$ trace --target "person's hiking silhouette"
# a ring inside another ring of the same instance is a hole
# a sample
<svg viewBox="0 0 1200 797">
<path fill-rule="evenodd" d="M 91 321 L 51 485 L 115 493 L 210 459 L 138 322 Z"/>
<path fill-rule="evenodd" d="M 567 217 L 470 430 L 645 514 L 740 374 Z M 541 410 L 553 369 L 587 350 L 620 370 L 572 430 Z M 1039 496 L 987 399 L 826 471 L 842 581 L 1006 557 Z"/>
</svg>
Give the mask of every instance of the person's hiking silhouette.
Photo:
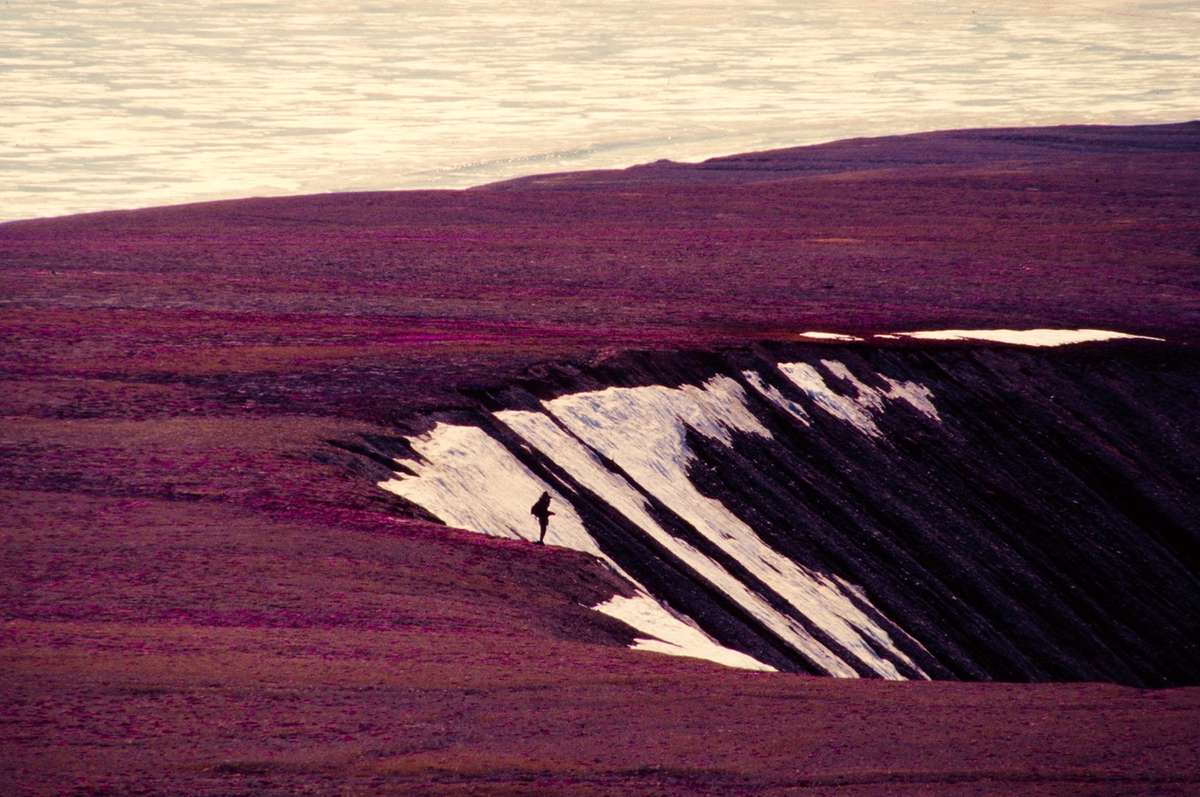
<svg viewBox="0 0 1200 797">
<path fill-rule="evenodd" d="M 540 526 L 540 535 L 535 544 L 543 545 L 548 526 L 549 518 L 556 513 L 549 510 L 551 498 L 548 492 L 543 492 L 541 496 L 530 509 L 530 513 L 537 518 Z"/>
</svg>

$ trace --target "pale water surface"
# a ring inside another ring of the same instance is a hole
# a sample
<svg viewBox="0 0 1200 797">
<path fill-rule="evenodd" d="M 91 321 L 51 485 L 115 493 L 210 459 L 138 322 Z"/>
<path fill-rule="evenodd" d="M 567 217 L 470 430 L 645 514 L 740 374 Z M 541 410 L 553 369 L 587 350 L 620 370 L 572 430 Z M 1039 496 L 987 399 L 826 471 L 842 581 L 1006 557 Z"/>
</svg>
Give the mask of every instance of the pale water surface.
<svg viewBox="0 0 1200 797">
<path fill-rule="evenodd" d="M 1200 77 L 1195 58 L 1200 34 L 1200 2 L 847 2 L 809 3 L 757 0 L 723 4 L 674 0 L 377 2 L 342 0 L 135 2 L 115 0 L 0 0 L 0 220 L 228 197 L 350 190 L 467 186 L 535 172 L 627 165 L 662 158 L 681 160 L 857 136 L 951 127 L 1086 122 L 1182 121 L 1199 115 Z"/>
</svg>

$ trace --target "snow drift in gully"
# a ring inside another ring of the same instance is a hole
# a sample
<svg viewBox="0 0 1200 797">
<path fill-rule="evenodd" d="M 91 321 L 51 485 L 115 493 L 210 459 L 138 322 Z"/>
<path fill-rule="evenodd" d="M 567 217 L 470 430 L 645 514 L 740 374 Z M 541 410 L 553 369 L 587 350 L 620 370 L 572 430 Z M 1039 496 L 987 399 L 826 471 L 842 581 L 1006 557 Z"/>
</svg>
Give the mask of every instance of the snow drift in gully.
<svg viewBox="0 0 1200 797">
<path fill-rule="evenodd" d="M 591 369 L 549 365 L 526 380 L 477 395 L 478 411 L 423 415 L 402 438 L 361 440 L 349 445 L 393 466 L 379 484 L 444 523 L 496 536 L 531 539 L 537 530 L 527 508 L 546 489 L 556 509 L 548 542 L 595 554 L 628 579 L 631 590 L 595 607 L 637 629 L 637 648 L 704 658 L 739 667 L 895 679 L 1109 680 L 1140 685 L 1195 683 L 1200 669 L 1200 584 L 1197 573 L 1196 454 L 1197 364 L 1194 354 L 1141 341 L 1043 352 L 1001 348 L 896 348 L 784 345 L 716 353 L 626 354 Z"/>
</svg>

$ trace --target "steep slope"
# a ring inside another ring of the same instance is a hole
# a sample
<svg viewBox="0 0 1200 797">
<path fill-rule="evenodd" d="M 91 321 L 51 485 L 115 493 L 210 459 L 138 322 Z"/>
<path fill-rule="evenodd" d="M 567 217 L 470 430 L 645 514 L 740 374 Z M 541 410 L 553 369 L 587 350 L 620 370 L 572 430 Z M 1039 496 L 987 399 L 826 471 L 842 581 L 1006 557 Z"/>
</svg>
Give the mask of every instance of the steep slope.
<svg viewBox="0 0 1200 797">
<path fill-rule="evenodd" d="M 1200 439 L 1200 362 L 1190 350 L 1127 342 L 1069 351 L 776 346 L 722 354 L 626 355 L 589 370 L 562 369 L 480 397 L 480 411 L 430 417 L 428 431 L 406 437 L 395 450 L 376 440 L 377 457 L 395 456 L 395 473 L 380 485 L 453 525 L 497 536 L 529 538 L 534 530 L 527 509 L 545 488 L 559 511 L 549 541 L 598 556 L 718 642 L 775 668 L 843 676 L 1025 680 L 1109 680 L 1138 685 L 1194 684 L 1200 676 L 1200 519 L 1193 500 L 1200 478 L 1195 440 Z M 645 634 L 670 641 L 650 620 Z"/>
</svg>

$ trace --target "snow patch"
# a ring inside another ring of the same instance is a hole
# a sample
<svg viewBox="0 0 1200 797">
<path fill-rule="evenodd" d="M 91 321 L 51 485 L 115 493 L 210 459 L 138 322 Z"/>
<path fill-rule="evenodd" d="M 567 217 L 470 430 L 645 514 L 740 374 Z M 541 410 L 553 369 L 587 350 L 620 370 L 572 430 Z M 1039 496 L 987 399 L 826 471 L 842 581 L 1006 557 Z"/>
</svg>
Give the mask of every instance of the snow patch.
<svg viewBox="0 0 1200 797">
<path fill-rule="evenodd" d="M 895 380 L 880 373 L 879 377 L 889 384 L 889 390 L 881 394 L 891 400 L 901 400 L 906 402 L 916 410 L 934 421 L 941 422 L 941 417 L 932 401 L 933 393 L 929 388 L 916 382 Z"/>
<path fill-rule="evenodd" d="M 378 486 L 422 507 L 449 526 L 476 531 L 491 536 L 515 539 L 536 540 L 539 532 L 537 521 L 528 511 L 544 490 L 550 493 L 556 514 L 546 536 L 549 542 L 604 557 L 570 503 L 554 489 L 536 476 L 501 444 L 479 427 L 439 423 L 426 434 L 407 438 L 420 459 L 395 461 L 415 474 L 396 473 Z"/>
<path fill-rule="evenodd" d="M 743 376 L 752 387 L 764 397 L 784 410 L 795 419 L 804 425 L 809 426 L 811 422 L 805 409 L 800 405 L 784 396 L 776 387 L 767 383 L 758 372 L 750 371 L 742 371 Z"/>
<path fill-rule="evenodd" d="M 715 643 L 710 637 L 690 622 L 672 613 L 647 594 L 640 591 L 633 597 L 615 596 L 606 602 L 591 608 L 625 623 L 649 638 L 637 638 L 631 647 L 636 650 L 644 650 L 672 655 L 704 659 L 735 668 L 762 671 L 776 671 L 773 667 L 762 663 L 747 655 Z"/>
<path fill-rule="evenodd" d="M 882 374 L 877 374 L 881 380 L 888 384 L 888 390 L 881 391 L 862 382 L 841 362 L 833 360 L 821 360 L 822 365 L 835 376 L 851 383 L 858 392 L 858 402 L 863 406 L 879 411 L 883 409 L 885 400 L 902 400 L 908 403 L 915 409 L 935 421 L 940 421 L 940 417 L 931 400 L 932 391 L 916 382 L 895 380 Z"/>
<path fill-rule="evenodd" d="M 940 422 L 941 418 L 932 400 L 933 395 L 930 389 L 916 382 L 897 380 L 882 374 L 876 376 L 888 386 L 884 391 L 863 382 L 839 360 L 821 360 L 821 364 L 835 377 L 851 384 L 855 391 L 855 396 L 842 395 L 829 386 L 819 371 L 812 365 L 805 363 L 778 363 L 779 370 L 825 411 L 853 425 L 869 437 L 881 437 L 882 433 L 875 421 L 875 416 L 884 411 L 887 402 L 900 400 L 907 403 L 916 410 L 932 420 Z"/>
<path fill-rule="evenodd" d="M 980 340 L 1036 347 L 1048 347 L 1116 339 L 1138 339 L 1163 341 L 1163 338 L 1094 329 L 1031 329 L 1023 330 L 1001 329 L 979 330 L 950 330 L 917 331 L 897 333 L 903 336 L 922 340 Z"/>
<path fill-rule="evenodd" d="M 777 609 L 717 562 L 663 528 L 652 515 L 643 492 L 650 494 L 757 578 L 861 663 L 884 678 L 903 679 L 894 660 L 925 676 L 871 617 L 857 607 L 866 601 L 862 591 L 839 578 L 808 570 L 775 551 L 719 501 L 700 494 L 687 476 L 694 457 L 686 442 L 688 429 L 731 447 L 734 431 L 770 439 L 770 433 L 747 406 L 745 392 L 734 379 L 718 375 L 700 386 L 615 388 L 566 396 L 542 403 L 554 417 L 540 412 L 500 411 L 495 417 L 533 447 L 622 514 L 798 652 L 833 676 L 858 677 L 853 667 L 809 633 L 800 621 Z M 551 494 L 556 513 L 546 540 L 597 556 L 628 578 L 600 549 L 570 502 L 480 427 L 438 423 L 428 433 L 408 438 L 416 457 L 395 460 L 403 470 L 379 486 L 419 505 L 449 525 L 500 537 L 535 540 L 538 526 L 527 510 L 544 489 Z M 631 579 L 638 591 L 634 598 L 616 597 L 595 608 L 626 622 L 647 636 L 635 642 L 636 649 L 703 658 L 731 666 L 762 670 L 769 666 L 720 645 L 691 622 L 655 601 L 641 585 Z M 629 478 L 606 467 L 597 452 L 617 464 Z"/>
<path fill-rule="evenodd" d="M 818 331 L 807 331 L 799 334 L 798 337 L 813 339 L 827 340 L 848 342 L 864 340 L 857 336 L 837 333 Z"/>
<path fill-rule="evenodd" d="M 920 672 L 914 663 L 896 647 L 888 633 L 857 607 L 844 590 L 823 574 L 811 572 L 770 548 L 754 531 L 718 501 L 699 493 L 688 477 L 688 469 L 694 457 L 686 442 L 687 427 L 730 446 L 732 429 L 769 438 L 769 433 L 746 407 L 744 391 L 730 378 L 718 375 L 702 386 L 617 388 L 568 395 L 543 403 L 546 408 L 584 443 L 618 465 L 635 482 L 729 556 L 741 564 L 801 614 L 869 668 L 885 678 L 903 679 L 893 663 L 876 652 L 879 647 Z M 815 640 L 788 641 L 830 674 L 855 678 L 855 670 Z"/>
<path fill-rule="evenodd" d="M 416 475 L 399 474 L 379 486 L 425 508 L 448 525 L 498 537 L 534 540 L 537 536 L 537 522 L 528 512 L 543 490 L 551 493 L 554 516 L 547 532 L 548 542 L 592 554 L 605 562 L 638 589 L 646 601 L 630 605 L 618 603 L 624 615 L 620 617 L 641 632 L 657 637 L 660 630 L 671 636 L 638 641 L 636 648 L 702 658 L 746 669 L 774 669 L 746 655 L 724 647 L 682 618 L 670 613 L 647 595 L 644 588 L 601 552 L 571 504 L 514 457 L 506 448 L 480 428 L 439 423 L 428 434 L 407 438 L 420 460 L 396 460 Z M 553 427 L 553 421 L 540 413 L 500 413 L 516 431 L 519 416 L 539 416 Z M 594 608 L 615 617 L 611 602 L 632 600 L 618 597 Z"/>
<path fill-rule="evenodd" d="M 826 384 L 824 378 L 815 367 L 807 363 L 779 363 L 778 368 L 794 384 L 811 398 L 815 404 L 833 416 L 849 423 L 868 436 L 877 437 L 883 436 L 870 411 L 859 404 L 856 400 L 838 393 Z"/>
<path fill-rule="evenodd" d="M 649 512 L 645 497 L 624 477 L 608 469 L 593 451 L 543 413 L 522 411 L 498 411 L 494 416 L 553 461 L 581 485 L 605 501 L 697 574 L 724 593 L 783 641 L 814 659 L 824 661 L 832 668 L 842 663 L 793 619 L 780 613 L 717 562 L 662 527 Z"/>
<path fill-rule="evenodd" d="M 655 387 L 676 409 L 681 420 L 696 431 L 728 446 L 732 445 L 731 431 L 739 431 L 770 438 L 771 434 L 747 406 L 744 391 L 736 381 L 726 376 L 718 375 L 706 381 L 702 387 L 687 385 L 674 389 Z"/>
</svg>

